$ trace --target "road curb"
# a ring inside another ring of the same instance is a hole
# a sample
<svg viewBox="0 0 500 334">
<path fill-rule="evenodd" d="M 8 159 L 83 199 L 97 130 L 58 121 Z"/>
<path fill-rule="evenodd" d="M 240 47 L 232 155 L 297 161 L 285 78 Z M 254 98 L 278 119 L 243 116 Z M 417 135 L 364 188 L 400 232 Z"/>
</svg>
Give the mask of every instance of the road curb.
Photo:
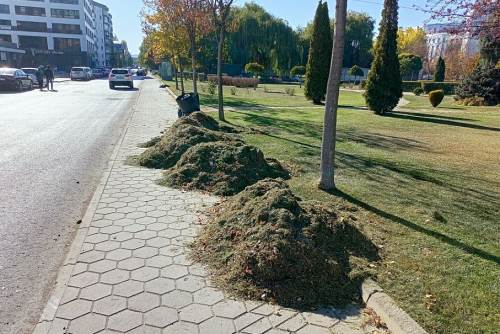
<svg viewBox="0 0 500 334">
<path fill-rule="evenodd" d="M 421 326 L 404 311 L 400 308 L 392 298 L 384 292 L 382 288 L 374 281 L 370 279 L 366 279 L 361 286 L 361 292 L 363 300 L 367 307 L 373 309 L 378 316 L 385 322 L 389 330 L 394 334 L 428 334 Z"/>
<path fill-rule="evenodd" d="M 140 96 L 141 92 L 140 90 L 132 107 L 132 111 L 127 120 L 121 135 L 117 141 L 107 166 L 102 175 L 101 180 L 96 189 L 90 202 L 66 257 L 58 273 L 54 287 L 47 303 L 37 324 L 31 334 L 45 334 L 49 333 L 62 297 L 64 293 L 82 248 L 92 220 L 112 170 L 120 151 L 121 146 L 124 140 L 133 117 L 136 111 L 137 102 Z"/>
</svg>

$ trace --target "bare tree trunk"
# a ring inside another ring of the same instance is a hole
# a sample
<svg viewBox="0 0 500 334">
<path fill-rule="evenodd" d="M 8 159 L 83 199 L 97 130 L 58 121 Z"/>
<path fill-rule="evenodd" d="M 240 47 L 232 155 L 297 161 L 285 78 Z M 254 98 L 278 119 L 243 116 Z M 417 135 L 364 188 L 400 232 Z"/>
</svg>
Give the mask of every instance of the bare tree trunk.
<svg viewBox="0 0 500 334">
<path fill-rule="evenodd" d="M 335 36 L 334 42 L 333 53 L 331 61 L 330 71 L 327 90 L 326 104 L 324 118 L 323 139 L 321 153 L 321 168 L 320 166 L 321 175 L 319 183 L 319 188 L 325 190 L 331 190 L 335 188 L 335 181 L 334 177 L 335 171 L 336 130 L 337 126 L 337 114 L 342 67 L 344 50 L 347 4 L 347 0 L 336 0 L 336 7 Z"/>
<path fill-rule="evenodd" d="M 174 67 L 174 73 L 175 81 L 176 89 L 178 92 L 179 88 L 178 73 L 177 68 Z"/>
<path fill-rule="evenodd" d="M 181 74 L 180 78 L 181 76 L 181 91 L 183 95 L 185 93 L 184 78 L 184 70 L 182 65 L 180 65 Z"/>
<path fill-rule="evenodd" d="M 222 74 L 223 52 L 223 48 L 225 36 L 225 29 L 221 25 L 219 34 L 218 53 L 217 71 L 218 81 L 218 100 L 219 108 L 218 112 L 219 116 L 219 120 L 225 121 L 224 107 L 223 98 L 223 87 Z"/>
<path fill-rule="evenodd" d="M 194 38 L 195 37 L 191 38 L 191 59 L 192 67 L 193 87 L 193 91 L 196 95 L 198 93 L 197 82 L 196 60 L 196 42 Z"/>
</svg>

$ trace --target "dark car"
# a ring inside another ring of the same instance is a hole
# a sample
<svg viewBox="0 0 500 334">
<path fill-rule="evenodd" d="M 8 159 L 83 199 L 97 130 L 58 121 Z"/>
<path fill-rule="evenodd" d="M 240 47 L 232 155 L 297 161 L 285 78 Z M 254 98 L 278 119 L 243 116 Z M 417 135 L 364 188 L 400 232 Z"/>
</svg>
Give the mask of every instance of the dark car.
<svg viewBox="0 0 500 334">
<path fill-rule="evenodd" d="M 11 68 L 0 68 L 0 89 L 10 89 L 14 90 L 21 91 L 25 89 L 33 89 L 33 83 L 30 77 L 26 73 L 19 69 Z"/>
<path fill-rule="evenodd" d="M 138 69 L 136 74 L 137 76 L 141 76 L 143 77 L 147 75 L 146 70 L 142 69 Z"/>
</svg>

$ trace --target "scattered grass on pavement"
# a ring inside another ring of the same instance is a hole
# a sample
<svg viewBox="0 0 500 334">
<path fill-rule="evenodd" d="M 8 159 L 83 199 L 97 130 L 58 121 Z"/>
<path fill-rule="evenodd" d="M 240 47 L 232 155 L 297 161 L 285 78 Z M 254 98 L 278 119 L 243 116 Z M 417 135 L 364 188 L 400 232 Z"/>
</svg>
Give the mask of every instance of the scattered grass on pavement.
<svg viewBox="0 0 500 334">
<path fill-rule="evenodd" d="M 403 110 L 381 118 L 366 110 L 361 93 L 342 91 L 340 101 L 343 106 L 339 113 L 336 171 L 337 192 L 330 194 L 317 189 L 323 114 L 323 110 L 306 102 L 297 87 L 295 96 L 259 91 L 255 94 L 231 96 L 227 87 L 226 104 L 235 110 L 226 114 L 229 123 L 245 131 L 243 135 L 247 142 L 262 149 L 267 156 L 278 159 L 293 171 L 293 177 L 288 183 L 294 192 L 304 199 L 318 200 L 333 206 L 342 199 L 366 209 L 366 218 L 361 220 L 371 222 L 360 227 L 378 246 L 383 260 L 377 268 L 377 280 L 394 299 L 415 319 L 431 333 L 495 333 L 500 327 L 500 280 L 500 133 L 500 111 L 498 107 L 480 108 L 455 105 L 448 97 L 440 108 L 431 108 L 426 97 L 407 97 L 410 102 Z M 214 107 L 215 97 L 201 92 L 201 102 Z M 269 86 L 270 91 L 283 90 L 283 85 Z"/>
</svg>

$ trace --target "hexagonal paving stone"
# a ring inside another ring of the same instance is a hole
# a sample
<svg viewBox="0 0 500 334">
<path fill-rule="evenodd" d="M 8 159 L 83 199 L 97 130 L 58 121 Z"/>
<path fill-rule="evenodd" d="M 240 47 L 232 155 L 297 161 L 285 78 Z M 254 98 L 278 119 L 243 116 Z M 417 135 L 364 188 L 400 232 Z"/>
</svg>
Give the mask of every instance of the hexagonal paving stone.
<svg viewBox="0 0 500 334">
<path fill-rule="evenodd" d="M 163 256 L 164 255 L 159 255 L 148 259 L 146 259 L 146 264 L 149 266 L 159 268 L 163 268 L 173 263 L 173 261 L 171 257 Z"/>
<path fill-rule="evenodd" d="M 78 299 L 63 305 L 59 306 L 56 315 L 57 317 L 69 320 L 72 320 L 82 316 L 90 312 L 92 304 L 92 302 Z"/>
<path fill-rule="evenodd" d="M 163 277 L 166 277 L 176 279 L 180 278 L 189 274 L 188 273 L 187 267 L 173 264 L 164 268 L 161 273 Z"/>
<path fill-rule="evenodd" d="M 199 325 L 200 332 L 206 334 L 231 334 L 235 333 L 235 330 L 233 322 L 231 320 L 217 317 L 214 317 L 207 320 Z"/>
<path fill-rule="evenodd" d="M 263 305 L 253 310 L 252 312 L 255 313 L 268 316 L 274 313 L 277 307 L 269 304 L 263 304 Z"/>
<path fill-rule="evenodd" d="M 168 245 L 170 246 L 162 247 L 160 251 L 161 255 L 172 256 L 172 257 L 177 256 L 183 254 L 185 251 L 183 247 L 182 246 L 174 245 Z"/>
<path fill-rule="evenodd" d="M 162 247 L 166 246 L 170 244 L 170 240 L 166 238 L 160 237 L 156 237 L 146 241 L 147 245 L 150 246 L 159 248 Z"/>
<path fill-rule="evenodd" d="M 145 241 L 141 239 L 131 239 L 124 242 L 122 242 L 121 247 L 127 249 L 134 250 L 142 247 L 145 246 Z"/>
<path fill-rule="evenodd" d="M 113 220 L 111 221 L 121 219 L 125 217 L 126 216 L 122 213 L 116 213 L 117 212 L 113 213 L 107 214 L 104 216 L 106 219 Z"/>
<path fill-rule="evenodd" d="M 119 248 L 120 247 L 120 243 L 116 241 L 106 241 L 95 245 L 94 249 L 100 251 L 108 252 Z"/>
<path fill-rule="evenodd" d="M 234 321 L 236 328 L 237 331 L 240 331 L 245 328 L 259 320 L 263 318 L 263 316 L 251 313 L 246 313 L 234 320 Z"/>
<path fill-rule="evenodd" d="M 80 255 L 78 258 L 78 262 L 89 263 L 97 262 L 98 261 L 104 259 L 104 252 L 98 251 L 93 250 Z"/>
<path fill-rule="evenodd" d="M 96 234 L 88 236 L 85 238 L 85 242 L 87 243 L 91 243 L 96 244 L 108 240 L 109 236 L 105 234 L 101 233 L 100 234 Z"/>
<path fill-rule="evenodd" d="M 112 260 L 119 261 L 123 260 L 132 256 L 132 252 L 131 250 L 121 249 L 117 249 L 107 253 L 106 258 Z"/>
<path fill-rule="evenodd" d="M 173 309 L 166 307 L 159 307 L 147 312 L 144 316 L 145 324 L 150 325 L 157 327 L 165 327 L 172 324 L 178 320 L 177 311 Z"/>
<path fill-rule="evenodd" d="M 145 267 L 138 269 L 134 270 L 131 274 L 131 278 L 138 281 L 142 281 L 144 282 L 149 281 L 155 278 L 159 277 L 160 273 L 159 269 L 150 267 Z"/>
<path fill-rule="evenodd" d="M 133 234 L 130 232 L 123 231 L 112 235 L 111 238 L 111 240 L 122 242 L 133 238 Z"/>
<path fill-rule="evenodd" d="M 278 326 L 281 329 L 289 331 L 294 332 L 298 330 L 306 325 L 306 323 L 302 315 L 299 314 L 289 320 Z"/>
<path fill-rule="evenodd" d="M 165 229 L 163 230 L 158 232 L 158 236 L 164 237 L 167 238 L 172 238 L 176 237 L 180 235 L 181 231 L 172 229 Z"/>
<path fill-rule="evenodd" d="M 206 286 L 204 278 L 196 276 L 190 275 L 177 279 L 176 284 L 178 289 L 191 292 L 194 292 L 201 289 L 202 288 Z"/>
<path fill-rule="evenodd" d="M 134 223 L 136 224 L 129 225 L 124 227 L 124 231 L 135 233 L 138 232 L 145 230 L 145 226 L 140 224 Z"/>
<path fill-rule="evenodd" d="M 168 228 L 168 225 L 164 223 L 162 223 L 156 222 L 158 223 L 149 224 L 147 227 L 148 230 L 155 231 L 160 231 L 165 229 Z"/>
<path fill-rule="evenodd" d="M 111 295 L 99 300 L 95 302 L 93 308 L 93 312 L 109 316 L 125 309 L 126 307 L 126 299 L 122 297 L 114 295 Z"/>
<path fill-rule="evenodd" d="M 147 214 L 148 216 L 158 218 L 166 215 L 167 213 L 166 211 L 158 210 L 155 210 L 147 212 Z"/>
<path fill-rule="evenodd" d="M 84 272 L 84 273 L 76 275 L 72 277 L 71 278 L 68 285 L 71 286 L 75 287 L 82 288 L 92 285 L 98 282 L 99 278 L 99 275 L 95 273 L 88 272 Z"/>
<path fill-rule="evenodd" d="M 144 230 L 146 231 L 141 231 L 134 234 L 135 238 L 142 239 L 144 240 L 151 239 L 157 236 L 157 233 L 154 231 Z"/>
<path fill-rule="evenodd" d="M 105 227 L 110 226 L 114 223 L 110 220 L 105 219 L 102 219 L 94 221 L 91 224 L 91 226 L 98 227 Z"/>
<path fill-rule="evenodd" d="M 179 309 L 192 303 L 193 301 L 193 297 L 191 293 L 186 292 L 178 290 L 174 290 L 174 291 L 168 293 L 162 296 L 162 305 L 163 305 L 174 308 Z"/>
<path fill-rule="evenodd" d="M 110 295 L 112 290 L 112 286 L 99 283 L 98 283 L 91 286 L 85 288 L 81 290 L 80 297 L 80 298 L 90 300 L 97 300 L 105 297 Z"/>
<path fill-rule="evenodd" d="M 116 330 L 122 332 L 126 332 L 131 330 L 141 325 L 142 323 L 142 314 L 138 312 L 134 312 L 129 310 L 125 310 L 121 312 L 114 315 L 109 318 L 108 323 L 108 328 L 112 330 Z"/>
<path fill-rule="evenodd" d="M 156 218 L 150 217 L 144 217 L 137 219 L 136 222 L 137 223 L 144 225 L 147 225 L 152 224 L 156 222 Z"/>
<path fill-rule="evenodd" d="M 244 329 L 245 333 L 256 334 L 261 334 L 267 331 L 272 328 L 272 324 L 270 322 L 267 318 L 262 318 Z"/>
<path fill-rule="evenodd" d="M 144 283 L 130 280 L 119 284 L 114 287 L 114 294 L 125 297 L 130 297 L 138 294 L 144 291 Z"/>
<path fill-rule="evenodd" d="M 175 284 L 174 280 L 169 279 L 165 278 L 157 278 L 151 281 L 150 281 L 145 284 L 145 289 L 146 291 L 162 295 L 168 292 L 175 290 Z"/>
<path fill-rule="evenodd" d="M 213 316 L 210 307 L 205 305 L 197 304 L 191 304 L 181 309 L 179 315 L 180 319 L 186 321 L 198 324 L 212 317 Z"/>
<path fill-rule="evenodd" d="M 136 219 L 140 218 L 145 217 L 145 213 L 144 212 L 134 211 L 134 212 L 127 214 L 126 217 L 132 219 Z"/>
<path fill-rule="evenodd" d="M 116 220 L 113 223 L 113 225 L 121 227 L 127 226 L 133 224 L 135 221 L 133 219 L 125 218 L 124 219 Z"/>
<path fill-rule="evenodd" d="M 116 268 L 116 263 L 115 261 L 107 260 L 102 260 L 97 262 L 96 262 L 89 265 L 89 271 L 99 273 L 103 273 L 111 270 Z"/>
<path fill-rule="evenodd" d="M 236 318 L 247 311 L 246 310 L 244 303 L 233 300 L 225 300 L 221 302 L 220 302 L 213 306 L 213 310 L 215 314 L 215 315 L 233 319 Z"/>
<path fill-rule="evenodd" d="M 194 301 L 197 303 L 208 305 L 213 305 L 220 301 L 224 299 L 224 296 L 222 292 L 214 288 L 208 287 L 206 287 L 194 293 Z"/>
<path fill-rule="evenodd" d="M 160 306 L 160 296 L 151 293 L 145 292 L 140 294 L 139 294 L 130 298 L 128 304 L 129 309 L 141 312 L 145 312 L 157 307 Z"/>
<path fill-rule="evenodd" d="M 135 250 L 133 251 L 133 255 L 137 257 L 144 258 L 144 259 L 152 257 L 158 255 L 158 249 L 156 248 L 146 246 Z"/>
<path fill-rule="evenodd" d="M 71 287 L 67 287 L 64 292 L 63 295 L 63 296 L 60 301 L 60 305 L 70 302 L 76 299 L 77 299 L 80 290 L 79 288 Z"/>
<path fill-rule="evenodd" d="M 199 333 L 198 328 L 199 327 L 195 324 L 180 321 L 173 324 L 167 327 L 163 330 L 163 334 L 197 334 Z"/>
<path fill-rule="evenodd" d="M 106 324 L 106 317 L 96 314 L 88 314 L 72 321 L 71 322 L 67 333 L 78 334 L 93 334 L 98 332 L 104 329 Z"/>
<path fill-rule="evenodd" d="M 116 269 L 113 270 L 105 273 L 101 275 L 100 283 L 101 282 L 107 284 L 117 284 L 125 281 L 130 278 L 129 277 L 129 272 L 124 270 Z"/>
<path fill-rule="evenodd" d="M 333 317 L 322 314 L 309 312 L 304 312 L 302 314 L 306 321 L 310 324 L 328 328 L 333 326 L 334 325 L 339 322 L 339 319 L 337 319 Z"/>
<path fill-rule="evenodd" d="M 129 270 L 134 270 L 143 267 L 145 264 L 145 260 L 140 258 L 136 258 L 132 257 L 134 258 L 129 258 L 121 261 L 119 262 L 117 267 L 120 269 Z"/>
</svg>

